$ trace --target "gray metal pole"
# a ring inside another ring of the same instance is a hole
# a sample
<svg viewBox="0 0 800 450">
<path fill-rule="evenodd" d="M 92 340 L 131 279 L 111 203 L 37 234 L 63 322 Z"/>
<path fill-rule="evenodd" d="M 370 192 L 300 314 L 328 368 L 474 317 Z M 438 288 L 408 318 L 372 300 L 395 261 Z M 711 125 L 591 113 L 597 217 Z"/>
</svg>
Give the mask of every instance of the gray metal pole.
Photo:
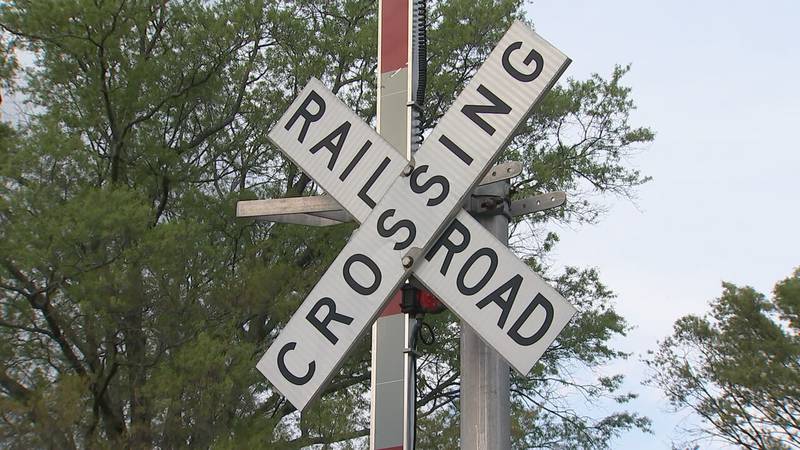
<svg viewBox="0 0 800 450">
<path fill-rule="evenodd" d="M 511 448 L 510 429 L 510 369 L 508 363 L 495 351 L 483 341 L 477 333 L 462 321 L 462 328 L 460 352 L 461 357 L 460 420 L 460 441 L 462 450 L 506 450 Z M 496 238 L 507 245 L 508 241 L 508 200 L 509 185 L 508 181 L 501 181 L 476 188 L 473 193 L 473 199 L 469 209 L 484 227 L 493 233 Z M 483 213 L 484 208 L 479 205 L 499 198 L 503 202 L 497 207 L 506 214 Z"/>
<path fill-rule="evenodd" d="M 372 387 L 370 445 L 370 450 L 396 450 L 409 447 L 409 436 L 413 437 L 413 406 L 409 405 L 409 392 L 413 393 L 413 386 L 409 387 L 409 355 L 402 353 L 409 343 L 409 328 L 413 328 L 414 318 L 400 312 L 399 301 L 394 299 L 373 325 L 372 362 Z M 377 125 L 378 131 L 384 139 L 411 159 L 410 126 L 410 109 L 408 105 L 410 97 L 411 75 L 409 71 L 411 39 L 410 25 L 411 3 L 399 0 L 379 0 L 379 19 Z"/>
<path fill-rule="evenodd" d="M 413 349 L 412 343 L 414 330 L 417 319 L 409 314 L 405 314 L 405 331 L 404 335 L 405 345 L 403 360 L 405 376 L 404 375 L 403 404 L 403 450 L 415 450 L 416 416 L 416 388 L 415 383 L 416 379 Z"/>
</svg>

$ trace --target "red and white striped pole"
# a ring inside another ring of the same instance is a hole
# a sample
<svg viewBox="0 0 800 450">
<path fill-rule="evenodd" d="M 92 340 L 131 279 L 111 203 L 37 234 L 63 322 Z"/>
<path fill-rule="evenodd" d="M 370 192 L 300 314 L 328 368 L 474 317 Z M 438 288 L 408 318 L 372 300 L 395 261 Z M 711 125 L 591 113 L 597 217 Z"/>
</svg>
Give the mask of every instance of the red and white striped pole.
<svg viewBox="0 0 800 450">
<path fill-rule="evenodd" d="M 397 292 L 373 326 L 372 331 L 371 415 L 370 450 L 398 450 L 409 449 L 413 444 L 413 401 L 409 406 L 408 395 L 415 395 L 413 387 L 408 388 L 406 381 L 409 367 L 403 355 L 415 319 L 402 313 L 400 309 L 401 292 Z M 410 97 L 411 20 L 411 0 L 380 0 L 378 25 L 377 130 L 387 141 L 410 160 L 411 154 Z"/>
</svg>

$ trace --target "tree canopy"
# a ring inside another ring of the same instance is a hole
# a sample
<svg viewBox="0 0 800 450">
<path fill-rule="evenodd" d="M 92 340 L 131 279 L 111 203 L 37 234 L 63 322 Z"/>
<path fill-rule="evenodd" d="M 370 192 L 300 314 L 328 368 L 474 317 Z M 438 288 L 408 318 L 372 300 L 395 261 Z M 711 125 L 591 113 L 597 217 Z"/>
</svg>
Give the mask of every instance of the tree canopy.
<svg viewBox="0 0 800 450">
<path fill-rule="evenodd" d="M 254 365 L 352 232 L 353 225 L 311 228 L 234 219 L 237 200 L 318 193 L 317 186 L 266 141 L 267 131 L 310 77 L 317 77 L 366 120 L 374 124 L 377 16 L 375 0 L 283 1 L 18 0 L 0 3 L 3 54 L 15 48 L 35 56 L 17 89 L 34 107 L 17 125 L 4 127 L 0 147 L 0 441 L 7 448 L 210 448 L 262 447 L 291 449 L 337 442 L 357 449 L 368 432 L 369 340 L 365 339 L 314 406 L 300 416 L 257 372 Z M 630 125 L 631 93 L 622 81 L 627 68 L 617 67 L 610 76 L 568 81 L 554 88 L 516 137 L 504 156 L 524 162 L 524 177 L 515 186 L 515 195 L 566 189 L 571 200 L 566 208 L 525 219 L 543 246 L 523 250 L 536 270 L 550 278 L 581 311 L 528 377 L 514 376 L 513 430 L 517 447 L 608 448 L 614 435 L 631 428 L 647 429 L 647 419 L 625 409 L 609 414 L 579 414 L 569 405 L 569 395 L 626 402 L 633 395 L 619 391 L 623 376 L 597 377 L 592 370 L 626 355 L 610 346 L 611 337 L 624 334 L 629 326 L 613 309 L 613 293 L 602 284 L 596 270 L 574 268 L 551 274 L 543 258 L 558 237 L 543 230 L 546 221 L 593 222 L 604 208 L 591 193 L 628 195 L 647 178 L 625 164 L 626 157 L 654 138 L 651 130 Z M 426 128 L 432 128 L 513 20 L 523 17 L 521 0 L 431 1 Z M 420 364 L 420 438 L 427 448 L 453 448 L 458 436 L 458 323 L 447 313 L 431 319 L 439 341 Z M 3 58 L 0 71 L 7 85 L 16 66 Z"/>
<path fill-rule="evenodd" d="M 715 437 L 746 449 L 773 449 L 800 448 L 800 269 L 776 285 L 771 299 L 749 287 L 740 287 L 724 282 L 722 295 L 711 303 L 711 312 L 704 317 L 686 316 L 675 322 L 673 335 L 662 342 L 649 362 L 653 370 L 652 383 L 664 391 L 674 407 L 691 409 L 703 419 L 704 428 L 695 431 L 702 437 Z"/>
</svg>

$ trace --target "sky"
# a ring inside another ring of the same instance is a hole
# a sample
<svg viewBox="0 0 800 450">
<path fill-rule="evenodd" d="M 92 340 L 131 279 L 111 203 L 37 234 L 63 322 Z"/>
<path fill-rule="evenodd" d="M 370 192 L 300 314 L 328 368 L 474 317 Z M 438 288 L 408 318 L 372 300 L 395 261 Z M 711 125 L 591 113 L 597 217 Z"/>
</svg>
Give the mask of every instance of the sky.
<svg viewBox="0 0 800 450">
<path fill-rule="evenodd" d="M 648 374 L 641 360 L 647 350 L 655 349 L 659 340 L 668 336 L 676 319 L 687 314 L 702 314 L 708 310 L 708 302 L 721 294 L 721 281 L 750 286 L 769 294 L 774 284 L 800 265 L 800 199 L 798 131 L 800 127 L 800 55 L 797 23 L 800 18 L 800 2 L 793 0 L 745 1 L 537 0 L 526 8 L 538 33 L 574 60 L 564 76 L 583 80 L 592 73 L 609 76 L 615 64 L 633 64 L 625 80 L 639 109 L 632 114 L 632 124 L 650 126 L 657 138 L 629 163 L 655 179 L 638 190 L 637 200 L 606 198 L 609 211 L 598 225 L 557 229 L 562 239 L 551 258 L 555 265 L 597 266 L 604 282 L 618 294 L 617 309 L 635 328 L 617 344 L 634 355 L 626 362 L 614 365 L 628 376 L 627 388 L 641 395 L 629 408 L 652 418 L 654 435 L 630 432 L 611 445 L 615 449 L 669 449 L 671 441 L 685 440 L 683 429 L 697 421 L 687 412 L 670 414 L 664 397 L 657 390 L 639 385 Z M 701 448 L 725 448 L 721 443 L 701 442 Z"/>
<path fill-rule="evenodd" d="M 681 427 L 691 426 L 695 421 L 688 412 L 671 414 L 658 390 L 640 385 L 648 373 L 639 359 L 670 333 L 673 322 L 683 315 L 705 313 L 709 301 L 720 294 L 722 281 L 751 286 L 765 293 L 800 264 L 800 185 L 797 174 L 800 168 L 797 133 L 800 128 L 800 55 L 796 30 L 800 12 L 798 0 L 739 1 L 569 0 L 536 0 L 526 8 L 538 32 L 574 61 L 564 76 L 583 79 L 595 72 L 608 77 L 615 64 L 633 64 L 625 79 L 639 108 L 632 114 L 632 124 L 650 126 L 657 138 L 629 163 L 655 179 L 639 189 L 637 201 L 608 197 L 609 211 L 598 225 L 556 229 L 562 237 L 552 256 L 553 264 L 598 268 L 604 282 L 618 294 L 617 310 L 635 327 L 626 338 L 617 340 L 617 345 L 633 355 L 612 368 L 627 374 L 626 388 L 641 395 L 628 407 L 653 419 L 653 436 L 631 431 L 613 443 L 613 449 L 669 449 L 671 442 L 685 439 Z M 4 98 L 3 112 L 6 120 L 17 106 L 12 98 Z M 702 449 L 723 448 L 722 444 L 703 442 Z"/>
</svg>

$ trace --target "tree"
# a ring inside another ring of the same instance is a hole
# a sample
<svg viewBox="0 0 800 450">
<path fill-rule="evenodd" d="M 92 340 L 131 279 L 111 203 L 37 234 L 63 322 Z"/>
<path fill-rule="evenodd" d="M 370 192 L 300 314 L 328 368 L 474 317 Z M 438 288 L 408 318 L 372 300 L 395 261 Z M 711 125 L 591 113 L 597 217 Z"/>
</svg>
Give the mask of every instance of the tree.
<svg viewBox="0 0 800 450">
<path fill-rule="evenodd" d="M 675 322 L 673 335 L 663 341 L 648 363 L 654 372 L 650 382 L 663 390 L 675 408 L 689 408 L 703 418 L 705 427 L 696 431 L 701 436 L 718 438 L 747 449 L 771 449 L 800 448 L 800 314 L 800 269 L 776 285 L 771 299 L 749 287 L 740 287 L 724 282 L 722 295 L 711 303 L 711 312 L 703 317 L 687 316 Z"/>
<path fill-rule="evenodd" d="M 333 443 L 358 448 L 368 431 L 369 341 L 365 339 L 316 404 L 301 416 L 256 372 L 255 363 L 352 232 L 352 224 L 318 229 L 235 220 L 236 200 L 317 193 L 317 186 L 267 142 L 266 132 L 312 75 L 320 79 L 368 122 L 375 120 L 376 2 L 371 0 L 265 2 L 260 0 L 175 1 L 22 0 L 0 4 L 2 40 L 36 55 L 19 90 L 35 106 L 33 115 L 0 141 L 0 442 L 10 448 L 270 447 L 291 449 Z M 569 190 L 572 201 L 567 209 L 536 216 L 527 223 L 545 245 L 528 250 L 531 265 L 546 274 L 541 258 L 558 238 L 541 232 L 545 220 L 594 221 L 603 207 L 584 195 L 588 190 L 626 195 L 647 179 L 624 166 L 624 157 L 653 138 L 649 129 L 629 126 L 630 91 L 620 83 L 626 69 L 618 68 L 607 81 L 599 76 L 558 86 L 523 128 L 506 155 L 525 162 L 525 180 L 516 186 L 516 195 L 555 189 Z M 599 417 L 575 413 L 561 397 L 567 388 L 591 400 L 612 397 L 624 403 L 631 395 L 618 392 L 622 377 L 580 379 L 573 373 L 625 355 L 609 346 L 610 337 L 625 333 L 627 325 L 610 304 L 613 297 L 592 269 L 572 269 L 550 277 L 582 311 L 530 377 L 515 377 L 515 435 L 524 446 L 608 447 L 611 437 L 631 427 L 646 428 L 646 419 L 626 411 Z M 430 13 L 429 84 L 425 127 L 433 127 L 514 18 L 521 18 L 522 0 L 471 1 L 432 2 Z M 441 344 L 428 350 L 420 381 L 421 423 L 430 448 L 447 448 L 458 422 L 453 400 L 458 397 L 457 325 L 452 316 L 440 315 L 432 322 Z"/>
<path fill-rule="evenodd" d="M 13 74 L 17 68 L 17 64 L 14 52 L 14 44 L 13 40 L 0 38 L 0 90 L 12 88 L 13 82 Z M 2 94 L 0 91 L 0 104 L 2 104 Z"/>
</svg>

